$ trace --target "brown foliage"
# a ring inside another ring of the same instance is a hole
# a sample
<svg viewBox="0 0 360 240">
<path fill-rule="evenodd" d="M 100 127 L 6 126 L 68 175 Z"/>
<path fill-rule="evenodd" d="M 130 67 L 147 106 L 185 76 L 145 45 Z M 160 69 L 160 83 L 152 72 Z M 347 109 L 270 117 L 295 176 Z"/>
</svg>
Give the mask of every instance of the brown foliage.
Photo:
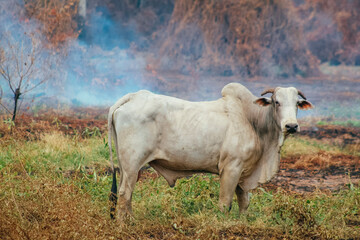
<svg viewBox="0 0 360 240">
<path fill-rule="evenodd" d="M 304 4 L 299 6 L 297 10 L 305 30 L 305 35 L 309 43 L 309 48 L 313 54 L 317 56 L 322 61 L 331 61 L 348 64 L 360 64 L 360 50 L 358 46 L 360 45 L 360 2 L 348 0 L 339 2 L 335 0 L 306 0 Z"/>
<path fill-rule="evenodd" d="M 95 130 L 97 134 L 103 134 L 107 129 L 107 120 L 99 116 L 104 114 L 106 111 L 97 109 L 85 108 L 78 108 L 67 111 L 67 114 L 71 114 L 72 118 L 64 115 L 59 116 L 52 111 L 50 111 L 46 114 L 42 114 L 38 117 L 34 117 L 27 114 L 20 115 L 16 122 L 16 127 L 12 127 L 3 123 L 0 126 L 0 139 L 16 138 L 17 139 L 35 140 L 40 139 L 42 134 L 56 131 L 60 131 L 67 135 L 82 138 L 91 137 Z"/>
<path fill-rule="evenodd" d="M 175 59 L 175 67 L 181 66 L 183 61 L 188 62 L 188 68 L 195 60 L 197 68 L 225 74 L 240 73 L 247 76 L 262 75 L 276 76 L 281 75 L 287 76 L 297 74 L 307 75 L 316 73 L 317 61 L 308 50 L 302 34 L 302 28 L 298 21 L 291 1 L 285 0 L 266 1 L 262 0 L 252 1 L 209 1 L 176 1 L 172 17 L 169 23 L 160 51 L 160 56 Z"/>
<path fill-rule="evenodd" d="M 64 42 L 69 39 L 77 38 L 79 33 L 77 30 L 77 22 L 75 21 L 79 0 L 67 0 L 63 1 L 55 0 L 30 0 L 26 2 L 25 6 L 27 17 L 37 19 L 43 25 L 42 30 L 47 39 L 51 44 L 51 45 L 56 47 Z"/>
</svg>

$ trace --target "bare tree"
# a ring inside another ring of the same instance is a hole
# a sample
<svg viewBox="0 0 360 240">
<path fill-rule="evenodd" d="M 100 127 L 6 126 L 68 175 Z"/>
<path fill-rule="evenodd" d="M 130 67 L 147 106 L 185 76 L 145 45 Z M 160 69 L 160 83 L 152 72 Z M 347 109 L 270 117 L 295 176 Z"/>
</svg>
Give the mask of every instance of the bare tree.
<svg viewBox="0 0 360 240">
<path fill-rule="evenodd" d="M 1 85 L 0 87 L 0 104 L 2 107 L 2 103 L 3 91 Z"/>
<path fill-rule="evenodd" d="M 1 85 L 0 86 L 0 104 L 2 107 L 2 103 L 3 91 Z M 2 63 L 4 56 L 3 52 L 2 52 L 0 48 L 0 63 Z"/>
<path fill-rule="evenodd" d="M 16 115 L 18 110 L 19 102 L 22 96 L 38 87 L 50 79 L 52 75 L 51 66 L 52 68 L 52 56 L 45 50 L 43 42 L 39 36 L 42 36 L 36 32 L 31 33 L 23 32 L 20 28 L 18 32 L 13 30 L 3 33 L 0 46 L 1 59 L 0 64 L 0 76 L 9 88 L 13 95 L 14 104 L 12 114 L 12 120 L 15 121 Z"/>
<path fill-rule="evenodd" d="M 2 106 L 7 112 L 7 113 L 11 114 L 10 110 L 2 103 L 3 93 L 3 89 L 0 83 L 0 106 Z M 5 55 L 4 51 L 1 47 L 0 50 L 0 65 L 2 65 L 4 61 Z"/>
</svg>

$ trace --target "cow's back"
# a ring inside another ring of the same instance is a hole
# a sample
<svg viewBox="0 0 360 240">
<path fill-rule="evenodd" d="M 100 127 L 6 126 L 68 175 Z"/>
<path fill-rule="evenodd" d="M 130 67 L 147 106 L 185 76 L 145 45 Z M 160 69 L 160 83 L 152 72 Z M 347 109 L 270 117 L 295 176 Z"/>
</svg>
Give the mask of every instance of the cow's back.
<svg viewBox="0 0 360 240">
<path fill-rule="evenodd" d="M 137 92 L 126 95 L 122 98 L 117 101 L 114 105 L 110 111 L 112 110 L 114 114 L 114 119 L 122 118 L 122 124 L 129 123 L 129 124 L 138 122 L 141 123 L 145 123 L 149 121 L 153 121 L 162 116 L 165 116 L 168 112 L 173 111 L 180 111 L 184 109 L 187 104 L 190 104 L 190 102 L 183 100 L 175 98 L 162 95 L 155 94 L 150 92 L 146 90 L 142 90 Z"/>
</svg>

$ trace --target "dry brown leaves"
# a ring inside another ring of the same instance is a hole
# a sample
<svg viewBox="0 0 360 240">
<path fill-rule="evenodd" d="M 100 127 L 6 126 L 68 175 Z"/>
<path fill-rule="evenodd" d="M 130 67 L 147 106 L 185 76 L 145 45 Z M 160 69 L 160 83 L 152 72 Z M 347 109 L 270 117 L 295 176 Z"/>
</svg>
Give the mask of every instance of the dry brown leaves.
<svg viewBox="0 0 360 240">
<path fill-rule="evenodd" d="M 55 48 L 62 44 L 69 39 L 74 39 L 78 37 L 79 33 L 76 18 L 78 10 L 78 6 L 79 0 L 68 0 L 64 1 L 52 0 L 48 1 L 40 0 L 31 0 L 26 2 L 25 7 L 28 18 L 33 18 L 38 20 L 43 26 L 42 30 L 45 35 L 47 39 L 51 44 Z"/>
</svg>

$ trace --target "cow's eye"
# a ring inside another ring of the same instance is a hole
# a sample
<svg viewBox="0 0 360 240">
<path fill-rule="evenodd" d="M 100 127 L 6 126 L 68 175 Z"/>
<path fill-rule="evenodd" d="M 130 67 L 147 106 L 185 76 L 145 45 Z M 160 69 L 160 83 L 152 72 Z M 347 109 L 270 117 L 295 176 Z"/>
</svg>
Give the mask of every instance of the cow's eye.
<svg viewBox="0 0 360 240">
<path fill-rule="evenodd" d="M 278 106 L 280 106 L 280 103 L 277 101 L 275 101 L 275 104 Z"/>
</svg>

